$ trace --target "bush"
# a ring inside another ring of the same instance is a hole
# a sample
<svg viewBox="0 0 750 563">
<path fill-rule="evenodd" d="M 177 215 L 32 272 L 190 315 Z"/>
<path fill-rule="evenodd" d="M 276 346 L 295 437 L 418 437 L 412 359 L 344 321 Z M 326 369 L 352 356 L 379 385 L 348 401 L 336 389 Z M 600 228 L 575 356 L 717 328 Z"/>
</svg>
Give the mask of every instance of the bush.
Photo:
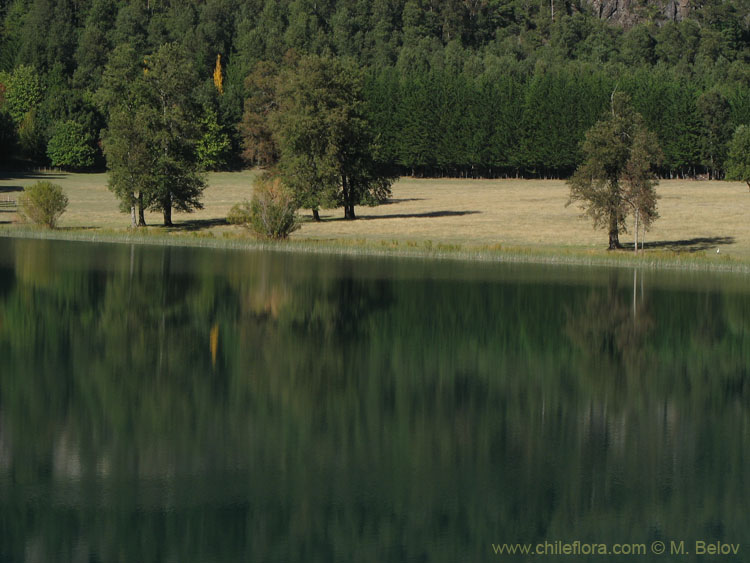
<svg viewBox="0 0 750 563">
<path fill-rule="evenodd" d="M 44 181 L 40 181 L 25 189 L 23 193 L 19 198 L 19 212 L 25 220 L 29 220 L 36 224 L 43 225 L 51 229 L 55 228 L 58 220 L 65 211 L 68 204 L 68 199 L 59 185 Z"/>
<path fill-rule="evenodd" d="M 254 195 L 251 201 L 233 206 L 227 218 L 229 224 L 242 225 L 261 237 L 278 240 L 287 238 L 290 234 L 299 228 L 296 213 L 297 208 L 293 196 L 283 184 L 279 178 L 263 177 L 256 179 Z"/>
<path fill-rule="evenodd" d="M 243 226 L 247 227 L 250 223 L 251 217 L 251 203 L 245 200 L 244 202 L 236 204 L 231 208 L 227 217 L 227 221 L 229 224 Z"/>
</svg>

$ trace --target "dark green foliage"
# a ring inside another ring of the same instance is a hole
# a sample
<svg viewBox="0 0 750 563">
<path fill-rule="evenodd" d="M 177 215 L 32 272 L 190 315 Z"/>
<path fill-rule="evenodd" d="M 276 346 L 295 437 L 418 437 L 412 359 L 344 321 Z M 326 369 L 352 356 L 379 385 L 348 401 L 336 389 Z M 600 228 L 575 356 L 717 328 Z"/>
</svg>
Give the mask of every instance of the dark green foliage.
<svg viewBox="0 0 750 563">
<path fill-rule="evenodd" d="M 47 144 L 47 154 L 52 166 L 77 170 L 89 168 L 94 165 L 96 152 L 93 146 L 93 137 L 86 127 L 74 121 L 65 121 L 57 123 L 54 133 Z"/>
<path fill-rule="evenodd" d="M 45 181 L 40 181 L 24 189 L 23 193 L 19 198 L 19 211 L 22 217 L 36 224 L 54 229 L 60 217 L 66 210 L 68 203 L 68 198 L 64 193 L 61 186 Z"/>
<path fill-rule="evenodd" d="M 703 94 L 698 98 L 696 107 L 701 123 L 701 162 L 708 170 L 711 178 L 720 177 L 723 168 L 727 150 L 727 144 L 731 136 L 730 108 L 727 100 L 723 94 L 717 91 L 710 91 Z"/>
<path fill-rule="evenodd" d="M 351 61 L 314 56 L 300 58 L 297 64 L 281 73 L 276 94 L 278 106 L 271 121 L 281 153 L 280 168 L 283 180 L 296 195 L 299 206 L 316 210 L 320 207 L 343 206 L 346 219 L 356 219 L 355 205 L 376 205 L 388 198 L 393 179 L 376 159 L 377 145 L 374 133 L 366 115 L 363 94 L 364 76 Z"/>
<path fill-rule="evenodd" d="M 746 125 L 741 125 L 736 129 L 730 143 L 727 166 L 727 179 L 745 181 L 750 189 L 750 126 Z"/>
<path fill-rule="evenodd" d="M 96 98 L 101 108 L 108 113 L 110 126 L 105 136 L 105 148 L 110 174 L 110 187 L 120 198 L 123 210 L 131 210 L 131 223 L 135 226 L 136 206 L 139 225 L 143 225 L 143 207 L 162 212 L 165 226 L 172 226 L 172 209 L 187 212 L 201 208 L 200 198 L 205 185 L 198 161 L 197 148 L 202 135 L 198 121 L 199 112 L 194 95 L 196 75 L 185 50 L 177 44 L 166 44 L 155 53 L 146 57 L 143 64 L 138 61 L 136 49 L 129 45 L 120 46 L 113 51 Z M 221 153 L 220 146 L 207 141 L 205 155 L 216 159 Z M 222 138 L 215 130 L 215 139 L 221 144 Z M 219 152 L 210 152 L 218 147 Z"/>
<path fill-rule="evenodd" d="M 582 148 L 584 159 L 569 181 L 570 189 L 570 203 L 578 203 L 586 216 L 592 220 L 595 228 L 604 226 L 609 232 L 609 250 L 620 248 L 619 234 L 625 231 L 625 219 L 631 210 L 648 224 L 656 218 L 656 199 L 653 189 L 655 184 L 652 169 L 659 163 L 661 155 L 655 136 L 645 127 L 642 117 L 631 108 L 629 96 L 619 92 L 612 95 L 610 112 L 587 132 Z"/>
<path fill-rule="evenodd" d="M 273 63 L 260 60 L 245 81 L 245 89 L 248 95 L 244 103 L 244 111 L 239 127 L 243 142 L 243 158 L 248 164 L 256 166 L 269 166 L 278 160 L 278 148 L 271 129 L 270 117 L 277 108 L 276 94 L 278 78 L 278 67 Z"/>
<path fill-rule="evenodd" d="M 8 114 L 4 112 L 0 108 L 0 162 L 6 161 L 13 153 L 15 149 L 16 140 L 15 129 L 15 124 Z"/>
<path fill-rule="evenodd" d="M 650 1 L 625 3 L 612 15 L 592 1 L 570 2 L 550 2 L 509 1 L 339 0 L 187 0 L 180 2 L 101 0 L 13 0 L 0 5 L 0 63 L 1 83 L 17 73 L 27 93 L 12 94 L 5 111 L 13 116 L 21 154 L 43 164 L 46 145 L 59 121 L 77 121 L 95 134 L 107 127 L 108 109 L 92 107 L 93 93 L 105 89 L 103 68 L 113 64 L 112 52 L 128 44 L 139 64 L 168 44 L 180 45 L 199 105 L 193 123 L 202 126 L 201 164 L 209 168 L 225 167 L 244 156 L 247 163 L 267 166 L 280 157 L 269 131 L 263 94 L 247 76 L 261 77 L 258 64 L 277 70 L 300 56 L 349 57 L 368 76 L 363 91 L 366 114 L 377 140 L 377 158 L 399 173 L 471 176 L 567 176 L 581 161 L 580 146 L 585 132 L 607 106 L 606 94 L 616 87 L 631 94 L 634 106 L 657 136 L 665 154 L 658 172 L 665 176 L 723 175 L 729 134 L 739 125 L 750 124 L 750 66 L 750 8 L 748 4 L 716 0 L 680 4 L 680 17 L 665 14 L 663 6 Z M 222 55 L 224 95 L 210 91 L 211 74 L 217 55 Z M 201 115 L 210 108 L 216 116 Z"/>
<path fill-rule="evenodd" d="M 131 213 L 131 227 L 145 226 L 144 211 L 151 203 L 155 190 L 153 173 L 155 156 L 151 142 L 149 112 L 144 108 L 129 108 L 123 107 L 112 110 L 109 115 L 109 126 L 105 133 L 103 142 L 109 176 L 108 187 L 119 198 L 121 211 Z"/>
<path fill-rule="evenodd" d="M 151 141 L 155 156 L 153 173 L 155 178 L 150 208 L 162 212 L 165 226 L 172 226 L 172 209 L 187 212 L 202 208 L 200 199 L 206 184 L 197 163 L 196 144 L 200 137 L 200 131 L 197 125 L 198 109 L 192 96 L 196 81 L 196 75 L 184 49 L 177 44 L 168 43 L 147 58 L 147 65 L 144 71 L 140 93 L 145 107 L 149 110 Z"/>
<path fill-rule="evenodd" d="M 102 74 L 112 47 L 111 36 L 118 10 L 118 4 L 116 0 L 93 0 L 80 35 L 75 55 L 76 66 L 73 76 L 73 82 L 76 87 L 86 90 L 95 91 L 100 87 Z"/>
</svg>

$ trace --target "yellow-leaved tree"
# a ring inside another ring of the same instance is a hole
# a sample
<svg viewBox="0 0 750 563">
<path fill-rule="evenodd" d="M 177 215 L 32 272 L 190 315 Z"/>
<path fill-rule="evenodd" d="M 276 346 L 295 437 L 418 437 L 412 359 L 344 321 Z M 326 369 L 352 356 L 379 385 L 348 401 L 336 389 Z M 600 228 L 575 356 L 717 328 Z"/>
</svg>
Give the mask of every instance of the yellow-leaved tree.
<svg viewBox="0 0 750 563">
<path fill-rule="evenodd" d="M 223 95 L 223 80 L 221 68 L 221 56 L 219 53 L 217 56 L 216 63 L 213 75 L 213 79 L 215 86 L 218 91 L 220 95 Z"/>
</svg>

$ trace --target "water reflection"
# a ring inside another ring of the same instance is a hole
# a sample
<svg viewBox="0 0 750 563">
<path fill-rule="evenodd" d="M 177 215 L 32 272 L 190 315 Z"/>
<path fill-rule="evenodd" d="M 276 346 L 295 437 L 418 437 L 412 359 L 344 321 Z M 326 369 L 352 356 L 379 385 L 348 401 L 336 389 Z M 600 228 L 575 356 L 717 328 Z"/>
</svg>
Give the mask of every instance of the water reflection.
<svg viewBox="0 0 750 563">
<path fill-rule="evenodd" d="M 750 296 L 742 279 L 635 272 L 453 264 L 0 240 L 0 561 L 112 561 L 470 561 L 495 560 L 490 543 L 539 541 L 648 542 L 657 539 L 748 541 L 748 388 Z"/>
</svg>

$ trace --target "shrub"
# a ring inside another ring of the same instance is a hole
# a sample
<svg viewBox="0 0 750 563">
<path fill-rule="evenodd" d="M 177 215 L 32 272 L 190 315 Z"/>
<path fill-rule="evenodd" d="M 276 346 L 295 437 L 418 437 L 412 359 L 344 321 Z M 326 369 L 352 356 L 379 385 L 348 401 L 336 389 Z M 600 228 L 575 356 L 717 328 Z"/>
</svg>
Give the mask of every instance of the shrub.
<svg viewBox="0 0 750 563">
<path fill-rule="evenodd" d="M 231 208 L 227 217 L 227 221 L 229 224 L 243 226 L 247 227 L 250 223 L 251 213 L 250 209 L 252 205 L 246 199 L 244 202 L 236 204 Z"/>
<path fill-rule="evenodd" d="M 255 183 L 255 190 L 251 202 L 245 202 L 236 205 L 231 209 L 227 219 L 229 223 L 245 226 L 261 237 L 278 240 L 286 238 L 299 227 L 296 215 L 296 206 L 293 195 L 282 183 L 280 179 L 263 176 L 258 178 Z"/>
<path fill-rule="evenodd" d="M 43 225 L 51 229 L 55 228 L 58 220 L 65 211 L 68 204 L 68 198 L 64 193 L 61 186 L 45 181 L 40 181 L 25 189 L 23 193 L 19 198 L 19 212 L 24 219 L 29 220 L 36 224 Z"/>
</svg>

